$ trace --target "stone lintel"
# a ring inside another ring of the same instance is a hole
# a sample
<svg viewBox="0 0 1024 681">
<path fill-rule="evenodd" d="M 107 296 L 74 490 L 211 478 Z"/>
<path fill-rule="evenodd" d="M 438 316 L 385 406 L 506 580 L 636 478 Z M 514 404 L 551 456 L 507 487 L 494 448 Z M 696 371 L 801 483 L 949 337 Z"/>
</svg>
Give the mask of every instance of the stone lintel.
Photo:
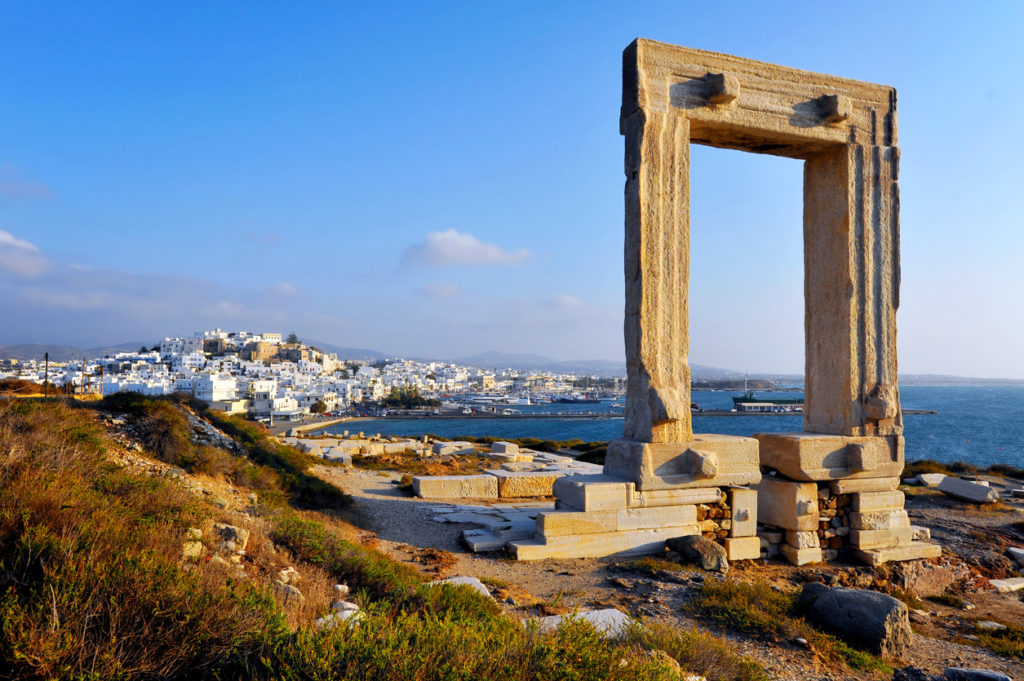
<svg viewBox="0 0 1024 681">
<path fill-rule="evenodd" d="M 762 465 L 776 470 L 792 480 L 824 481 L 842 479 L 898 477 L 904 468 L 904 440 L 902 436 L 863 436 L 857 437 L 800 432 L 788 433 L 761 433 L 753 435 L 759 441 L 759 457 Z"/>
<path fill-rule="evenodd" d="M 517 560 L 536 560 L 550 558 L 570 558 L 641 555 L 664 553 L 665 540 L 670 538 L 700 534 L 696 524 L 673 528 L 651 529 L 580 535 L 569 535 L 558 537 L 545 537 L 528 540 L 508 542 Z"/>
<path fill-rule="evenodd" d="M 829 489 L 834 494 L 851 494 L 871 492 L 892 491 L 898 488 L 900 481 L 900 477 L 890 477 L 886 478 L 867 478 L 837 479 L 829 482 Z"/>
<path fill-rule="evenodd" d="M 604 472 L 609 475 L 633 481 L 639 491 L 679 488 L 698 488 L 736 486 L 755 484 L 761 479 L 757 441 L 752 438 L 721 435 L 698 434 L 689 442 L 653 443 L 619 439 L 609 443 Z"/>
</svg>

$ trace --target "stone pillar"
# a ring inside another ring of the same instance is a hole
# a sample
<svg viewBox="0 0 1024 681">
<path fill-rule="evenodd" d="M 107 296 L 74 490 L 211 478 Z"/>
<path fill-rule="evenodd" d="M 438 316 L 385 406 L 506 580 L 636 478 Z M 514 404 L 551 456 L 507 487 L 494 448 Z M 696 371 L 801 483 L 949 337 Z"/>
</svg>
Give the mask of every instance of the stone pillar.
<svg viewBox="0 0 1024 681">
<path fill-rule="evenodd" d="M 806 159 L 804 179 L 806 386 L 804 431 L 849 436 L 902 434 L 902 424 L 897 385 L 896 336 L 895 315 L 899 303 L 898 164 L 899 155 L 897 147 L 848 144 Z"/>
<path fill-rule="evenodd" d="M 625 140 L 625 312 L 624 329 L 628 380 L 624 433 L 625 438 L 639 442 L 685 442 L 692 439 L 690 408 L 690 375 L 688 360 L 689 192 L 689 120 L 677 113 L 649 113 L 639 109 L 623 121 Z"/>
</svg>

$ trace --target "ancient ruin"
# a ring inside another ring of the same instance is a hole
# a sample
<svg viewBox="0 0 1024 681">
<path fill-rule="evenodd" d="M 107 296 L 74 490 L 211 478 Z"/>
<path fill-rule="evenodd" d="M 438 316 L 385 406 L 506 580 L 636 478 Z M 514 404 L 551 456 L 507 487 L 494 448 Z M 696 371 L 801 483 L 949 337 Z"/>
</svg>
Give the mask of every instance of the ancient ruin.
<svg viewBox="0 0 1024 681">
<path fill-rule="evenodd" d="M 729 559 L 748 559 L 779 550 L 796 565 L 821 560 L 849 547 L 870 564 L 940 555 L 940 547 L 923 542 L 928 532 L 910 526 L 897 485 L 904 463 L 903 429 L 897 382 L 895 314 L 899 303 L 898 166 L 895 89 L 641 39 L 624 50 L 620 131 L 625 137 L 625 343 L 629 383 L 623 438 L 610 443 L 603 474 L 561 477 L 553 484 L 557 510 L 539 514 L 534 539 L 510 542 L 518 559 L 642 553 L 662 550 L 667 538 L 698 534 L 724 543 Z M 804 432 L 756 435 L 752 438 L 692 433 L 688 355 L 689 163 L 691 143 L 802 159 L 804 163 L 804 232 L 806 383 Z"/>
</svg>

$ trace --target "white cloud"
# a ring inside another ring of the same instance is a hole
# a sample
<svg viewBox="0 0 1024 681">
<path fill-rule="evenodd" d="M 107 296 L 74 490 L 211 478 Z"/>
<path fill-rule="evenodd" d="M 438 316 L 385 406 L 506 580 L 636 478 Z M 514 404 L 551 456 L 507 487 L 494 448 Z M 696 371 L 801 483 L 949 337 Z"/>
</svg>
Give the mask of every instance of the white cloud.
<svg viewBox="0 0 1024 681">
<path fill-rule="evenodd" d="M 545 304 L 549 307 L 565 310 L 572 309 L 576 309 L 582 307 L 583 301 L 579 298 L 572 295 L 562 293 L 556 295 L 552 298 L 545 301 Z"/>
<path fill-rule="evenodd" d="M 472 235 L 461 233 L 454 229 L 432 232 L 427 235 L 425 241 L 414 244 L 405 249 L 402 259 L 402 265 L 459 266 L 510 265 L 520 264 L 531 256 L 530 250 L 524 249 L 508 251 L 496 245 L 482 242 Z"/>
<path fill-rule="evenodd" d="M 457 284 L 451 283 L 431 283 L 421 287 L 418 291 L 421 295 L 428 298 L 437 300 L 454 298 L 460 294 L 462 290 Z"/>
<path fill-rule="evenodd" d="M 33 277 L 38 276 L 45 272 L 49 266 L 47 259 L 42 255 L 37 246 L 26 240 L 18 238 L 8 232 L 0 230 L 0 273 L 9 273 L 24 277 Z"/>
<path fill-rule="evenodd" d="M 7 163 L 0 166 L 0 196 L 17 199 L 48 199 L 54 196 L 53 190 L 46 185 L 26 179 L 21 174 L 13 165 Z"/>
</svg>

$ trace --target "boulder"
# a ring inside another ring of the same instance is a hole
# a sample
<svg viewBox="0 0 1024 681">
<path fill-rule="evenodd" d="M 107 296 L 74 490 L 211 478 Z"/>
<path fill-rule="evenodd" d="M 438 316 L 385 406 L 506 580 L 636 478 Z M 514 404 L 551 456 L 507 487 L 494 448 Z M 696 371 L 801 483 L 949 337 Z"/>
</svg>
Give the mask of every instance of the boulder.
<svg viewBox="0 0 1024 681">
<path fill-rule="evenodd" d="M 993 503 L 999 500 L 998 492 L 987 485 L 950 476 L 946 476 L 938 486 L 938 491 L 964 500 L 976 503 Z"/>
<path fill-rule="evenodd" d="M 288 566 L 278 572 L 278 580 L 286 584 L 294 584 L 301 579 L 301 575 L 293 566 Z"/>
<path fill-rule="evenodd" d="M 197 560 L 202 557 L 204 551 L 204 547 L 202 543 L 198 541 L 188 541 L 183 544 L 182 551 L 182 558 L 185 560 Z"/>
<path fill-rule="evenodd" d="M 1013 681 L 1008 675 L 993 671 L 977 669 L 949 667 L 944 670 L 943 676 L 949 681 Z"/>
<path fill-rule="evenodd" d="M 217 523 L 213 525 L 214 531 L 219 535 L 224 542 L 233 542 L 237 550 L 245 550 L 250 536 L 250 531 L 246 529 L 222 523 Z"/>
<path fill-rule="evenodd" d="M 1024 569 L 1024 549 L 1013 547 L 1011 547 L 1006 550 L 1010 556 L 1016 563 L 1018 567 Z"/>
<path fill-rule="evenodd" d="M 729 568 L 726 549 L 717 543 L 698 535 L 693 535 L 669 539 L 665 542 L 669 550 L 674 551 L 682 556 L 699 564 L 703 569 L 711 571 L 727 572 Z"/>
<path fill-rule="evenodd" d="M 276 599 L 281 603 L 282 607 L 300 606 L 304 603 L 305 599 L 302 593 L 295 587 L 278 580 L 274 580 L 273 585 L 273 593 Z"/>
<path fill-rule="evenodd" d="M 888 657 L 901 657 L 911 642 L 908 606 L 895 598 L 878 592 L 840 587 L 830 588 L 820 583 L 805 584 L 799 600 L 799 607 L 807 614 L 810 621 L 818 627 L 836 635 L 851 645 Z"/>
<path fill-rule="evenodd" d="M 455 576 L 447 579 L 430 582 L 428 586 L 435 586 L 447 584 L 453 586 L 466 586 L 484 596 L 488 598 L 492 598 L 490 591 L 478 578 L 470 576 Z"/>
</svg>

